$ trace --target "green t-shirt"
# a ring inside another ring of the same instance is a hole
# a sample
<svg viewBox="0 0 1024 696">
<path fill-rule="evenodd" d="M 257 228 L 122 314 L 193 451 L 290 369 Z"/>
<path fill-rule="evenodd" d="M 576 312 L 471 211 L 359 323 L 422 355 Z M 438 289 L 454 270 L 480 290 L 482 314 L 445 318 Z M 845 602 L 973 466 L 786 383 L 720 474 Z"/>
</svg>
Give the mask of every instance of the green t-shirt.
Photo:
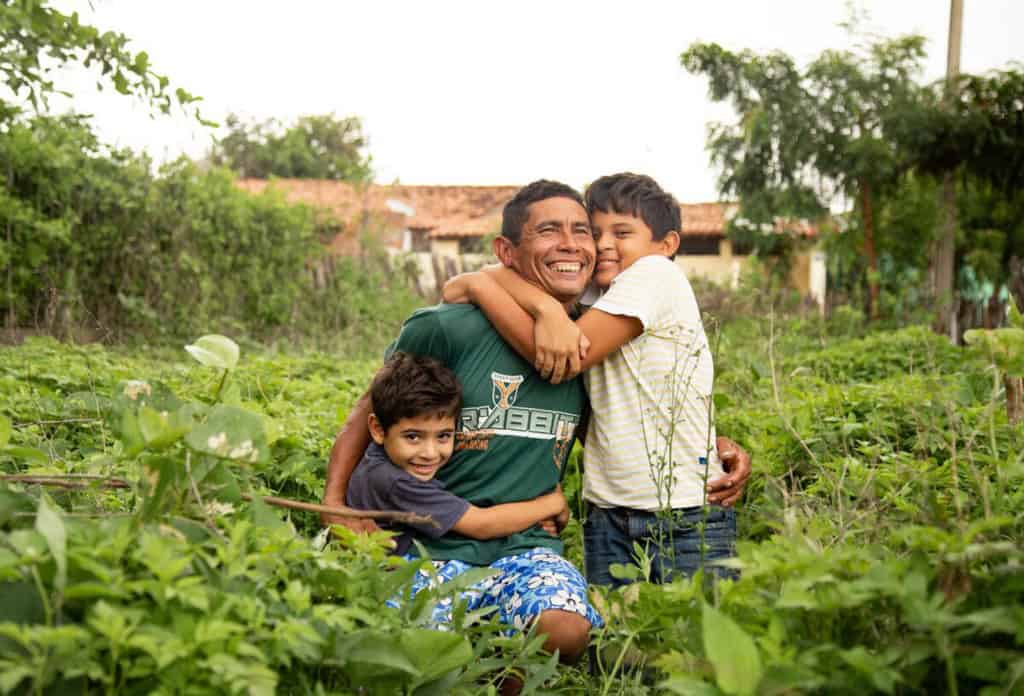
<svg viewBox="0 0 1024 696">
<path fill-rule="evenodd" d="M 560 480 L 587 398 L 580 378 L 554 386 L 538 376 L 530 364 L 509 347 L 482 313 L 471 304 L 440 305 L 417 311 L 406 321 L 396 342 L 389 349 L 433 357 L 452 369 L 462 384 L 463 398 L 454 455 L 437 475 L 449 491 L 480 507 L 531 499 L 552 491 Z M 481 566 L 541 545 L 561 553 L 563 543 L 536 526 L 524 532 L 497 539 L 478 541 L 452 532 L 437 540 L 421 540 L 433 559 L 457 559 Z"/>
</svg>

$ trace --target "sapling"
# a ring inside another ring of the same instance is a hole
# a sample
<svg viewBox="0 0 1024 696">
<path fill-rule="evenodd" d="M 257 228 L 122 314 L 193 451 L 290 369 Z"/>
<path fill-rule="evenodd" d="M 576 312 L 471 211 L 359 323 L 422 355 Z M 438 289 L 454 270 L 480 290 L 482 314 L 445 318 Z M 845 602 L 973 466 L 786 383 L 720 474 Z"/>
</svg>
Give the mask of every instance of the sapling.
<svg viewBox="0 0 1024 696">
<path fill-rule="evenodd" d="M 1008 423 L 1019 424 L 1024 418 L 1024 318 L 1011 297 L 1008 309 L 1008 326 L 996 329 L 980 329 L 966 331 L 964 338 L 967 343 L 983 351 L 995 366 L 998 372 L 996 381 L 1001 375 L 1006 394 Z"/>
</svg>

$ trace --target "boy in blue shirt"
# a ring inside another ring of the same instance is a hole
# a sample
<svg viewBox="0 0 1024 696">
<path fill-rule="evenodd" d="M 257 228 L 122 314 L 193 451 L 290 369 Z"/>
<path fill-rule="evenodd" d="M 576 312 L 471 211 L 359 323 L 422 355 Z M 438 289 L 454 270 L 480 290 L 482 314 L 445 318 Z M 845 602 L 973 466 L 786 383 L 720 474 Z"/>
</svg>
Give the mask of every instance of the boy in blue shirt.
<svg viewBox="0 0 1024 696">
<path fill-rule="evenodd" d="M 531 500 L 484 507 L 478 507 L 449 492 L 435 476 L 450 458 L 454 449 L 456 417 L 461 407 L 461 388 L 453 372 L 432 358 L 396 352 L 374 378 L 370 388 L 372 411 L 367 420 L 372 441 L 353 474 L 347 490 L 347 505 L 358 509 L 407 511 L 430 516 L 436 524 L 416 524 L 399 527 L 394 554 L 406 555 L 410 550 L 412 540 L 416 533 L 436 540 L 450 531 L 474 539 L 492 539 L 521 532 L 549 518 L 568 517 L 568 510 L 560 488 Z"/>
</svg>

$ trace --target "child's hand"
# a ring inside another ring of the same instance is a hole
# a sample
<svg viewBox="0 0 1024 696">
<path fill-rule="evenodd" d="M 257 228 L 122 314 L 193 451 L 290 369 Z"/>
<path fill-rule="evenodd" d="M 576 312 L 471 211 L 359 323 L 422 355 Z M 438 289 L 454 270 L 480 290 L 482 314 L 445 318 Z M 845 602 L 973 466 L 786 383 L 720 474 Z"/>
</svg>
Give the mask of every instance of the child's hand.
<svg viewBox="0 0 1024 696">
<path fill-rule="evenodd" d="M 565 379 L 570 379 L 580 373 L 581 344 L 585 337 L 573 321 L 567 316 L 562 308 L 558 307 L 557 311 L 544 312 L 536 318 L 534 333 L 535 347 L 535 366 L 541 377 L 548 380 L 553 384 L 558 384 Z"/>
<path fill-rule="evenodd" d="M 471 291 L 472 273 L 465 273 L 456 276 L 448 280 L 445 284 L 442 293 L 442 298 L 445 303 L 453 304 L 458 303 L 471 303 Z"/>
</svg>

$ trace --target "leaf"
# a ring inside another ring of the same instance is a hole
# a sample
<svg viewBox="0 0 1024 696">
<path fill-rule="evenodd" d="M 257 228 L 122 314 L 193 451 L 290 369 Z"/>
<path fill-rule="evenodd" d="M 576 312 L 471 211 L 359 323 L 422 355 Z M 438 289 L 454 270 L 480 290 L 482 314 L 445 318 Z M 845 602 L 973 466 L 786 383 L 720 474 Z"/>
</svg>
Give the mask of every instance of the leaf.
<svg viewBox="0 0 1024 696">
<path fill-rule="evenodd" d="M 417 628 L 403 630 L 399 642 L 403 651 L 422 674 L 422 680 L 429 681 L 436 679 L 450 671 L 469 664 L 473 659 L 473 650 L 468 640 L 463 636 L 450 632 Z"/>
<path fill-rule="evenodd" d="M 252 463 L 265 462 L 269 460 L 269 448 L 264 430 L 264 422 L 262 416 L 256 413 L 230 405 L 218 404 L 210 412 L 206 421 L 192 429 L 185 438 L 186 443 L 194 450 L 221 458 Z"/>
<path fill-rule="evenodd" d="M 755 693 L 762 676 L 762 667 L 759 652 L 752 638 L 732 619 L 705 603 L 703 610 L 702 627 L 704 647 L 707 658 L 714 666 L 717 684 L 727 694 L 747 695 Z"/>
<path fill-rule="evenodd" d="M 12 431 L 11 421 L 6 417 L 0 414 L 0 448 L 5 447 L 9 442 Z"/>
<path fill-rule="evenodd" d="M 13 446 L 9 446 L 4 449 L 4 453 L 15 458 L 42 464 L 48 464 L 50 460 L 48 455 L 41 450 L 31 447 Z"/>
<path fill-rule="evenodd" d="M 682 696 L 718 696 L 721 692 L 712 685 L 690 676 L 676 674 L 659 683 L 659 688 L 674 694 Z"/>
<path fill-rule="evenodd" d="M 185 346 L 185 350 L 194 358 L 203 365 L 220 369 L 230 370 L 235 368 L 239 359 L 239 347 L 234 341 L 224 336 L 216 334 L 201 336 L 192 344 Z"/>
<path fill-rule="evenodd" d="M 57 590 L 61 592 L 66 584 L 67 575 L 66 536 L 66 531 L 62 517 L 49 503 L 47 498 L 44 494 L 39 501 L 35 525 L 36 530 L 44 537 L 57 566 L 57 572 L 54 582 Z"/>
</svg>

